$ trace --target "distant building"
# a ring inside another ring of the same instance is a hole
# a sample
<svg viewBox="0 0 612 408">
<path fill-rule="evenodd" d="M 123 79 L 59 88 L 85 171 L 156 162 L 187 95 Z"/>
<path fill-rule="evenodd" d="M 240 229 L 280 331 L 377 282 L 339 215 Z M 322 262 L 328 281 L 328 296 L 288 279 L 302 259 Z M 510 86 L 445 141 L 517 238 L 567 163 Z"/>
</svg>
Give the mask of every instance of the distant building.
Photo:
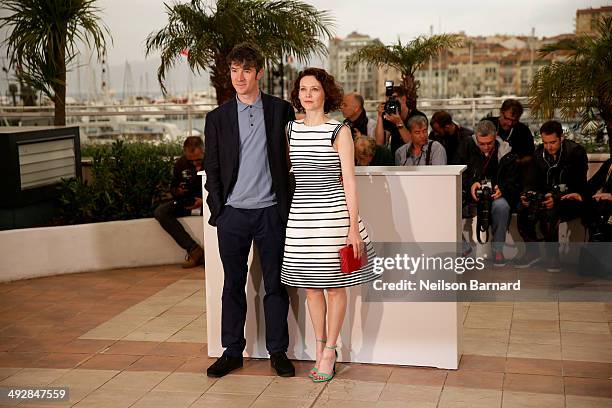
<svg viewBox="0 0 612 408">
<path fill-rule="evenodd" d="M 344 39 L 336 38 L 331 39 L 328 48 L 328 55 L 329 71 L 342 86 L 345 93 L 352 92 L 358 92 L 366 99 L 377 99 L 378 81 L 378 69 L 369 66 L 365 63 L 359 63 L 346 70 L 345 66 L 347 58 L 364 46 L 374 43 L 379 42 L 379 40 L 370 38 L 369 36 L 360 34 L 356 32 L 353 32 Z"/>
<path fill-rule="evenodd" d="M 576 34 L 564 34 L 553 37 L 518 36 L 504 35 L 470 37 L 462 32 L 458 34 L 463 39 L 463 46 L 442 52 L 439 56 L 432 57 L 431 64 L 427 61 L 415 73 L 415 79 L 418 83 L 418 98 L 439 99 L 462 97 L 502 96 L 506 95 L 527 96 L 533 76 L 540 68 L 555 60 L 564 58 L 563 53 L 541 57 L 537 51 L 544 46 L 564 39 L 573 38 Z M 384 100 L 384 80 L 393 80 L 396 85 L 401 84 L 401 74 L 395 69 L 386 67 L 378 68 L 369 68 L 365 63 L 349 70 L 344 69 L 346 58 L 363 46 L 375 42 L 370 37 L 353 32 L 345 39 L 334 39 L 330 41 L 329 54 L 330 71 L 342 85 L 345 92 L 358 91 L 368 100 Z"/>
<path fill-rule="evenodd" d="M 575 31 L 577 35 L 582 34 L 595 35 L 597 31 L 597 23 L 602 17 L 607 16 L 612 16 L 612 6 L 604 6 L 604 7 L 593 9 L 594 8 L 582 9 L 577 10 L 576 15 L 576 29 Z"/>
<path fill-rule="evenodd" d="M 537 70 L 559 56 L 540 57 L 537 51 L 542 45 L 553 43 L 565 38 L 573 37 L 573 34 L 566 34 L 550 38 L 537 38 L 529 36 L 510 36 L 500 35 L 485 37 L 468 37 L 461 33 L 464 42 L 464 46 L 443 52 L 440 56 L 432 58 L 432 67 L 427 62 L 414 74 L 420 85 L 418 93 L 419 98 L 439 98 L 498 96 L 509 95 L 526 96 L 532 79 Z"/>
</svg>

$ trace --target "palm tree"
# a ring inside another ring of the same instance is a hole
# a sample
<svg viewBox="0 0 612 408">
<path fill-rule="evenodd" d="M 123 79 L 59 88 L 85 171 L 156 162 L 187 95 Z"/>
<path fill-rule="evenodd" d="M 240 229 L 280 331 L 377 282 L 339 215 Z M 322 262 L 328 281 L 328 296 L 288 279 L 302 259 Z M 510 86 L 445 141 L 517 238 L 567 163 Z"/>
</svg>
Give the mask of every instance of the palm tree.
<svg viewBox="0 0 612 408">
<path fill-rule="evenodd" d="M 292 0 L 217 0 L 215 8 L 207 6 L 203 0 L 192 0 L 188 3 L 165 5 L 169 23 L 159 31 L 148 36 L 146 44 L 147 55 L 158 49 L 161 53 L 161 63 L 158 69 L 158 80 L 165 94 L 164 81 L 167 71 L 179 61 L 181 52 L 188 50 L 187 61 L 192 71 L 209 70 L 211 81 L 217 93 L 217 102 L 220 104 L 232 97 L 234 91 L 231 85 L 229 67 L 224 59 L 236 44 L 248 40 L 259 46 L 269 63 L 280 63 L 283 55 L 291 54 L 300 62 L 306 62 L 312 54 L 326 55 L 327 50 L 325 44 L 321 41 L 321 37 L 330 37 L 332 33 L 333 20 L 327 11 L 320 11 L 308 4 Z"/>
<path fill-rule="evenodd" d="M 406 88 L 408 100 L 416 102 L 417 98 L 418 83 L 415 79 L 414 74 L 421 66 L 442 51 L 459 46 L 461 43 L 460 37 L 456 35 L 446 34 L 434 35 L 428 37 L 420 36 L 406 44 L 402 44 L 401 39 L 395 44 L 386 46 L 379 42 L 365 46 L 353 54 L 347 59 L 346 66 L 347 69 L 360 62 L 367 62 L 369 65 L 381 67 L 386 66 L 397 69 L 401 74 L 403 86 Z"/>
<path fill-rule="evenodd" d="M 592 131 L 598 113 L 604 121 L 607 129 L 608 135 L 612 135 L 612 17 L 604 17 L 598 23 L 596 36 L 591 36 L 584 34 L 572 39 L 568 39 L 546 46 L 539 50 L 541 55 L 545 56 L 557 52 L 567 55 L 565 59 L 553 62 L 537 71 L 530 85 L 530 95 L 529 102 L 532 113 L 541 118 L 553 118 L 556 109 L 560 110 L 561 117 L 566 120 L 573 118 L 579 114 L 582 127 L 584 131 Z"/>
<path fill-rule="evenodd" d="M 99 10 L 94 4 L 96 0 L 2 0 L 3 7 L 10 15 L 0 18 L 0 29 L 10 28 L 10 35 L 2 42 L 7 48 L 7 54 L 11 65 L 16 67 L 17 74 L 20 80 L 38 90 L 42 91 L 54 102 L 55 108 L 54 125 L 65 125 L 66 112 L 65 107 L 67 66 L 71 63 L 79 52 L 78 45 L 84 43 L 96 51 L 99 60 L 106 49 L 105 34 L 109 34 L 108 28 L 101 22 L 97 14 Z"/>
</svg>

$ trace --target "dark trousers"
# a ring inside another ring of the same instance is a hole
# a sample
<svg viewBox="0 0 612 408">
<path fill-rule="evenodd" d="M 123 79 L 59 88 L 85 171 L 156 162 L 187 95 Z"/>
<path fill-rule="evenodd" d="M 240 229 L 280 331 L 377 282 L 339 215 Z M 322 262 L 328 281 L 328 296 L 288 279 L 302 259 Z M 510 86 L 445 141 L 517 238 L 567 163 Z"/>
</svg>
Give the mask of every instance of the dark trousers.
<svg viewBox="0 0 612 408">
<path fill-rule="evenodd" d="M 217 231 L 220 255 L 224 270 L 224 284 L 222 296 L 222 346 L 226 348 L 224 354 L 237 357 L 242 356 L 246 343 L 244 331 L 247 309 L 247 303 L 245 290 L 248 268 L 247 262 L 251 244 L 254 240 L 260 256 L 265 292 L 263 301 L 266 329 L 266 346 L 269 353 L 287 351 L 289 338 L 287 318 L 289 305 L 288 293 L 279 279 L 283 253 L 285 228 L 278 212 L 278 207 L 274 205 L 263 209 L 237 209 L 229 206 L 225 206 L 217 221 Z"/>
<path fill-rule="evenodd" d="M 594 242 L 610 242 L 612 239 L 612 224 L 610 223 L 612 215 L 612 201 L 603 200 L 599 201 L 591 200 L 585 203 L 584 220 L 589 232 L 589 241 Z"/>
<path fill-rule="evenodd" d="M 539 224 L 543 235 L 543 242 L 550 243 L 545 245 L 547 256 L 556 256 L 558 249 L 559 233 L 558 229 L 560 222 L 566 222 L 581 216 L 582 205 L 578 201 L 565 201 L 555 202 L 553 209 L 540 209 L 530 218 L 528 209 L 521 206 L 518 211 L 517 216 L 517 225 L 521 236 L 525 243 L 542 241 L 537 237 L 536 230 L 536 224 Z M 537 251 L 537 246 L 533 245 L 527 245 L 527 251 Z"/>
<path fill-rule="evenodd" d="M 190 215 L 191 211 L 187 210 L 183 207 L 177 206 L 172 201 L 161 204 L 154 210 L 154 216 L 163 228 L 176 242 L 179 246 L 188 252 L 195 248 L 198 244 L 187 232 L 177 218 Z"/>
</svg>

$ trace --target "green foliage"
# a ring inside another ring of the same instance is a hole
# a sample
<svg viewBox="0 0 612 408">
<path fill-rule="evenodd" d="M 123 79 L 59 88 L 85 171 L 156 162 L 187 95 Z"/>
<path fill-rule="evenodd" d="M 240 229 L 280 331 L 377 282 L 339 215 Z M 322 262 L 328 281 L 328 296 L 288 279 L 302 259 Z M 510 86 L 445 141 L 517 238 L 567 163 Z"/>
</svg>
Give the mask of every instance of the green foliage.
<svg viewBox="0 0 612 408">
<path fill-rule="evenodd" d="M 139 143 L 128 143 L 127 146 L 137 146 L 146 150 L 150 155 L 164 157 L 174 157 L 182 155 L 182 144 L 178 142 L 166 142 L 157 144 Z M 115 144 L 87 144 L 81 145 L 81 157 L 83 158 L 99 156 L 110 156 Z"/>
<path fill-rule="evenodd" d="M 100 145 L 90 146 L 84 149 L 85 153 L 92 155 L 92 183 L 88 184 L 76 179 L 64 180 L 60 187 L 60 223 L 67 224 L 97 222 L 151 217 L 155 208 L 165 197 L 171 180 L 175 154 L 181 152 L 179 144 L 155 145 L 143 143 L 129 143 L 117 141 L 110 145 Z"/>
<path fill-rule="evenodd" d="M 225 57 L 235 45 L 248 40 L 258 45 L 266 59 L 272 63 L 278 63 L 284 55 L 293 55 L 299 62 L 306 63 L 312 54 L 324 55 L 327 49 L 323 39 L 331 37 L 333 20 L 327 11 L 319 11 L 314 7 L 304 2 L 293 0 L 215 0 L 215 8 L 206 0 L 192 0 L 186 3 L 165 4 L 169 23 L 163 28 L 149 35 L 146 42 L 147 55 L 159 50 L 161 57 L 161 63 L 158 69 L 158 79 L 165 93 L 164 81 L 167 71 L 181 60 L 181 52 L 188 50 L 187 62 L 194 72 L 202 69 L 210 71 L 211 81 L 217 92 L 217 98 L 219 105 L 234 94 Z"/>
<path fill-rule="evenodd" d="M 598 126 L 596 122 L 599 116 L 605 121 L 609 134 L 612 129 L 612 17 L 604 17 L 598 22 L 597 35 L 591 37 L 585 34 L 544 47 L 539 52 L 543 56 L 558 52 L 566 57 L 541 68 L 535 75 L 530 86 L 530 97 L 529 102 L 532 114 L 539 118 L 547 119 L 552 118 L 558 108 L 563 119 L 570 120 L 578 115 L 584 132 L 593 132 Z"/>
<path fill-rule="evenodd" d="M 362 61 L 367 63 L 372 66 L 382 67 L 387 66 L 396 69 L 401 73 L 403 84 L 406 88 L 410 96 L 416 100 L 418 85 L 418 81 L 415 81 L 414 76 L 415 72 L 424 64 L 444 50 L 457 47 L 462 43 L 458 35 L 444 34 L 426 37 L 420 36 L 405 44 L 398 40 L 398 43 L 387 46 L 379 42 L 365 46 L 353 54 L 347 59 L 346 66 L 347 69 Z"/>
<path fill-rule="evenodd" d="M 2 6 L 5 16 L 0 18 L 0 29 L 10 29 L 8 36 L 1 43 L 6 47 L 10 65 L 17 67 L 19 79 L 32 87 L 43 92 L 56 103 L 56 124 L 65 124 L 65 104 L 66 74 L 67 68 L 79 52 L 78 44 L 84 44 L 96 51 L 98 58 L 101 58 L 106 47 L 105 35 L 109 31 L 101 22 L 98 16 L 99 9 L 95 5 L 95 0 L 2 0 Z"/>
</svg>

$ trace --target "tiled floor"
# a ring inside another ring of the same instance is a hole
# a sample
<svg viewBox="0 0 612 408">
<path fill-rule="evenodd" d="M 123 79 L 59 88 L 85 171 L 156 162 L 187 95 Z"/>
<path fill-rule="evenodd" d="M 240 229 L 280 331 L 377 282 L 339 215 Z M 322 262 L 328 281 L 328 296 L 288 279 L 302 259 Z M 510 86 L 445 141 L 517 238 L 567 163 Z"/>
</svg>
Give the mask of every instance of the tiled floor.
<svg viewBox="0 0 612 408">
<path fill-rule="evenodd" d="M 18 407 L 133 407 L 137 408 L 274 407 L 393 408 L 398 407 L 461 408 L 565 407 L 569 408 L 612 407 L 612 303 L 472 303 L 464 307 L 464 354 L 458 371 L 408 367 L 350 364 L 341 364 L 338 377 L 328 384 L 314 384 L 306 377 L 311 362 L 296 362 L 297 376 L 289 379 L 276 377 L 267 360 L 251 360 L 233 374 L 218 380 L 208 378 L 202 373 L 213 360 L 207 357 L 203 271 L 183 270 L 175 266 L 165 266 L 68 275 L 0 284 L 0 386 L 66 386 L 71 390 L 69 403 L 46 404 L 21 403 Z"/>
</svg>

